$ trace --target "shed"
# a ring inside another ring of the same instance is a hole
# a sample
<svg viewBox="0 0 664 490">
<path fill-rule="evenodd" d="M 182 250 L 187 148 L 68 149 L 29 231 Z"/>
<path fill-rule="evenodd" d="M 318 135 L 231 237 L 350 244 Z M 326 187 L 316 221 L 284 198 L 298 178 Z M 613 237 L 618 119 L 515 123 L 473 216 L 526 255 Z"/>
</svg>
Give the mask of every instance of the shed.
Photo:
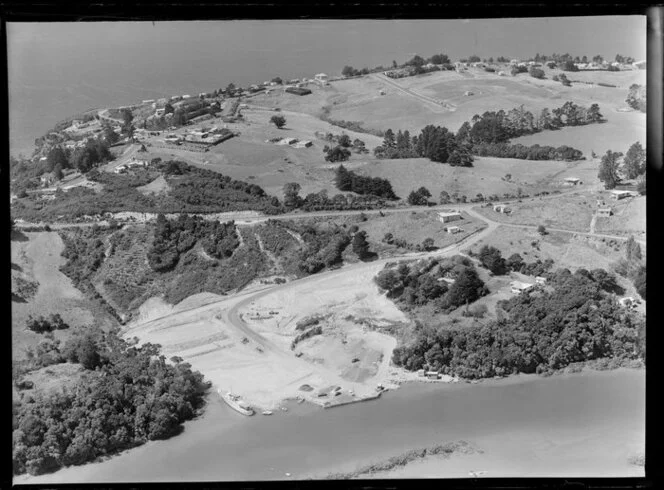
<svg viewBox="0 0 664 490">
<path fill-rule="evenodd" d="M 455 234 L 460 232 L 463 230 L 458 226 L 449 226 L 445 228 L 445 231 L 450 234 Z"/>
<path fill-rule="evenodd" d="M 540 285 L 546 284 L 547 280 L 546 278 L 539 276 L 538 276 L 535 278 L 536 284 L 542 284 Z"/>
<path fill-rule="evenodd" d="M 457 211 L 455 212 L 439 212 L 438 214 L 439 220 L 443 223 L 447 223 L 453 221 L 459 220 L 462 218 L 461 214 Z"/>
<path fill-rule="evenodd" d="M 612 209 L 609 207 L 605 208 L 599 208 L 596 213 L 598 217 L 610 217 L 612 214 Z"/>
<path fill-rule="evenodd" d="M 574 185 L 578 185 L 583 183 L 579 178 L 573 177 L 569 177 L 564 179 L 564 182 Z"/>
<path fill-rule="evenodd" d="M 511 213 L 511 210 L 507 205 L 503 204 L 498 204 L 493 206 L 493 210 L 496 212 L 503 214 L 507 214 Z"/>
</svg>

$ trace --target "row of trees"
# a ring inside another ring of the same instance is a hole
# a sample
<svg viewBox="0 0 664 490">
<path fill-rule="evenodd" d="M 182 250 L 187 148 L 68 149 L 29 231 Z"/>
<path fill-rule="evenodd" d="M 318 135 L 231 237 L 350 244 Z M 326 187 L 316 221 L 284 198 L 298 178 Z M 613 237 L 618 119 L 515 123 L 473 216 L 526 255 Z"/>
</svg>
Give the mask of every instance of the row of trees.
<svg viewBox="0 0 664 490">
<path fill-rule="evenodd" d="M 523 105 L 506 112 L 502 110 L 498 111 L 488 111 L 480 115 L 474 115 L 471 121 L 463 124 L 457 133 L 457 138 L 461 142 L 473 145 L 481 143 L 504 143 L 513 138 L 535 133 L 545 130 L 553 130 L 568 126 L 576 126 L 602 122 L 604 118 L 597 103 L 587 108 L 568 101 L 560 107 L 550 110 L 546 107 L 536 116 L 532 112 L 525 110 Z"/>
<path fill-rule="evenodd" d="M 411 344 L 397 347 L 393 354 L 393 362 L 411 371 L 425 367 L 468 378 L 481 378 L 520 373 L 532 373 L 562 368 L 574 362 L 605 358 L 624 360 L 645 359 L 645 322 L 633 314 L 622 309 L 602 291 L 602 285 L 582 268 L 572 274 L 566 269 L 561 269 L 550 275 L 549 282 L 553 289 L 518 295 L 507 301 L 503 300 L 498 305 L 502 318 L 475 328 L 459 329 L 447 326 L 418 326 L 416 338 Z"/>
<path fill-rule="evenodd" d="M 473 153 L 479 156 L 486 157 L 512 158 L 530 160 L 556 160 L 575 161 L 583 159 L 583 153 L 579 150 L 565 145 L 557 147 L 549 146 L 541 146 L 537 144 L 531 146 L 527 146 L 520 144 L 496 143 L 481 143 L 473 146 Z"/>
<path fill-rule="evenodd" d="M 475 115 L 470 122 L 466 121 L 455 134 L 444 127 L 429 125 L 424 128 L 419 135 L 411 137 L 409 132 L 399 130 L 396 134 L 389 128 L 385 133 L 383 144 L 374 149 L 374 154 L 379 158 L 402 158 L 425 157 L 433 161 L 458 166 L 472 166 L 472 155 L 504 157 L 537 160 L 559 159 L 564 160 L 580 160 L 583 152 L 567 146 L 556 147 L 534 145 L 530 147 L 508 144 L 511 138 L 532 134 L 544 130 L 553 130 L 568 126 L 577 126 L 605 121 L 597 103 L 587 108 L 568 101 L 562 106 L 551 111 L 547 107 L 536 116 L 522 106 L 508 111 L 488 111 L 481 115 Z"/>
<path fill-rule="evenodd" d="M 56 470 L 61 467 L 80 464 L 142 444 L 148 440 L 163 439 L 178 433 L 182 422 L 191 419 L 202 405 L 204 393 L 208 386 L 200 373 L 191 370 L 190 365 L 175 357 L 168 364 L 156 345 L 146 344 L 139 347 L 130 344 L 113 334 L 104 334 L 100 330 L 89 327 L 72 337 L 61 352 L 55 351 L 61 361 L 80 363 L 88 370 L 87 375 L 72 387 L 66 387 L 60 392 L 48 392 L 25 396 L 14 410 L 13 435 L 13 474 L 29 473 L 35 475 Z"/>
<path fill-rule="evenodd" d="M 348 170 L 341 164 L 336 170 L 335 179 L 335 183 L 337 188 L 342 191 L 353 192 L 359 194 L 368 194 L 384 198 L 390 200 L 398 199 L 397 198 L 388 179 L 384 179 L 377 177 L 370 177 L 359 175 L 352 171 Z"/>
<path fill-rule="evenodd" d="M 51 332 L 55 330 L 61 330 L 68 329 L 69 325 L 65 323 L 60 314 L 52 314 L 47 318 L 40 315 L 39 317 L 35 318 L 30 315 L 26 321 L 26 327 L 27 329 L 36 333 L 42 333 Z"/>
</svg>

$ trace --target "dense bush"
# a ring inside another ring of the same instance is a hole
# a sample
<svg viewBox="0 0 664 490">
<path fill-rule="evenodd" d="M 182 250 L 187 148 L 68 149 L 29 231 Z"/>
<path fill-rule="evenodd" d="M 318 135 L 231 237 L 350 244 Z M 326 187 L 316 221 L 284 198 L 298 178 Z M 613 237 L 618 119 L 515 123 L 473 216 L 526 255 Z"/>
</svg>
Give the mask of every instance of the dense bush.
<svg viewBox="0 0 664 490">
<path fill-rule="evenodd" d="M 354 192 L 360 194 L 368 194 L 392 200 L 397 198 L 393 190 L 389 180 L 376 177 L 365 177 L 348 170 L 341 164 L 336 170 L 335 181 L 336 187 L 340 190 Z"/>
<path fill-rule="evenodd" d="M 175 220 L 169 220 L 161 213 L 157 218 L 154 231 L 154 238 L 147 256 L 151 268 L 156 271 L 167 271 L 173 269 L 178 262 L 181 255 L 189 250 L 200 240 L 202 246 L 206 253 L 215 258 L 220 259 L 230 257 L 240 243 L 234 222 L 222 223 L 215 221 L 207 221 L 199 217 L 182 214 Z"/>
<path fill-rule="evenodd" d="M 167 438 L 179 432 L 181 423 L 192 418 L 201 405 L 206 386 L 200 373 L 192 371 L 189 364 L 178 362 L 174 365 L 166 364 L 164 356 L 159 356 L 158 346 L 146 344 L 139 347 L 131 346 L 121 339 L 113 336 L 106 336 L 89 347 L 99 357 L 95 367 L 101 371 L 91 374 L 73 388 L 23 399 L 15 411 L 13 439 L 13 474 L 28 472 L 34 475 L 52 471 L 64 466 L 80 464 L 138 445 L 150 440 Z"/>
<path fill-rule="evenodd" d="M 262 211 L 267 214 L 277 214 L 285 211 L 277 197 L 268 196 L 260 186 L 237 180 L 209 170 L 196 168 L 180 161 L 156 162 L 151 169 L 134 171 L 132 175 L 118 175 L 94 170 L 87 175 L 90 179 L 104 185 L 102 189 L 98 191 L 84 187 L 77 187 L 64 192 L 56 192 L 54 200 L 39 203 L 32 201 L 24 200 L 15 209 L 14 215 L 30 221 L 55 220 L 59 216 L 68 219 L 89 215 L 129 211 L 157 213 L 211 213 L 250 210 Z M 158 177 L 162 172 L 169 186 L 168 192 L 155 196 L 145 196 L 136 188 L 150 182 Z"/>
<path fill-rule="evenodd" d="M 479 250 L 478 257 L 482 266 L 488 269 L 493 273 L 497 275 L 501 275 L 506 273 L 508 269 L 506 262 L 497 248 L 485 245 Z"/>
<path fill-rule="evenodd" d="M 514 373 L 531 373 L 562 368 L 574 362 L 605 358 L 630 359 L 645 358 L 645 325 L 643 320 L 624 310 L 602 293 L 599 285 L 590 277 L 582 273 L 572 274 L 568 273 L 554 274 L 551 283 L 553 290 L 518 295 L 497 305 L 507 314 L 505 319 L 489 322 L 483 326 L 465 329 L 422 327 L 418 329 L 416 338 L 411 344 L 397 347 L 393 354 L 393 362 L 410 370 L 426 367 L 468 378 L 481 378 Z"/>
<path fill-rule="evenodd" d="M 347 149 L 340 145 L 338 145 L 326 152 L 325 160 L 331 162 L 339 162 L 348 160 L 350 158 L 351 154 L 350 150 Z"/>
</svg>

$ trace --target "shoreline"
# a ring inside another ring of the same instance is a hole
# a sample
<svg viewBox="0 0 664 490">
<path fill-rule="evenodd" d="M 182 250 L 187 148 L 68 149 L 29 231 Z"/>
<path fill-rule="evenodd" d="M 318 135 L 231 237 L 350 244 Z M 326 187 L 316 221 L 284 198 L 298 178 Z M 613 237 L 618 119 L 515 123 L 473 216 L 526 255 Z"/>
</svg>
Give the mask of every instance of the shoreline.
<svg viewBox="0 0 664 490">
<path fill-rule="evenodd" d="M 442 387 L 411 384 L 402 391 L 388 394 L 382 403 L 371 407 L 359 405 L 346 411 L 315 410 L 312 404 L 290 405 L 288 411 L 298 417 L 265 417 L 253 418 L 241 417 L 220 401 L 216 404 L 209 400 L 204 412 L 195 419 L 186 423 L 182 434 L 164 441 L 154 441 L 97 462 L 64 468 L 56 472 L 39 476 L 21 475 L 14 477 L 14 484 L 72 482 L 151 481 L 158 473 L 166 480 L 243 480 L 254 474 L 263 479 L 285 479 L 284 472 L 290 472 L 295 479 L 325 479 L 329 474 L 351 473 L 362 467 L 384 461 L 411 450 L 446 441 L 466 441 L 483 450 L 485 454 L 466 454 L 453 461 L 433 457 L 412 462 L 399 470 L 375 476 L 379 478 L 468 478 L 470 470 L 489 470 L 488 477 L 521 475 L 524 470 L 530 476 L 547 476 L 550 471 L 563 472 L 570 467 L 581 476 L 601 476 L 603 472 L 614 472 L 616 476 L 638 476 L 643 470 L 627 460 L 639 460 L 643 453 L 642 410 L 643 369 L 620 368 L 607 373 L 588 370 L 546 380 L 532 374 L 488 381 L 473 389 L 464 382 Z M 332 453 L 320 452 L 319 442 L 321 437 L 336 441 Z M 218 447 L 220 438 L 227 441 L 217 449 L 230 451 L 222 466 L 211 447 Z M 181 473 L 172 465 L 183 459 L 191 462 L 190 470 Z M 444 418 L 426 408 L 433 402 L 438 403 L 445 414 Z M 522 413 L 517 408 L 542 398 L 533 409 Z M 398 439 L 385 435 L 385 423 L 392 424 Z M 295 455 L 311 443 L 309 460 Z M 497 400 L 498 406 L 487 407 L 487 399 Z M 569 419 L 565 414 L 571 411 L 578 415 Z M 250 463 L 246 458 L 247 453 L 255 456 Z M 496 390 L 506 394 L 496 399 Z M 163 474 L 153 469 L 162 466 Z"/>
</svg>

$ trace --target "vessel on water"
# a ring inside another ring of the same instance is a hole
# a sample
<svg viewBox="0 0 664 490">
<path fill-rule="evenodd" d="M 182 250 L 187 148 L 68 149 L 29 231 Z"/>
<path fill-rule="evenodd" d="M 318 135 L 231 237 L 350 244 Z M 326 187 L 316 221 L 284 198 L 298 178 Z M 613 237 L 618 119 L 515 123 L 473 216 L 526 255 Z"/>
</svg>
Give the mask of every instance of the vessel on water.
<svg viewBox="0 0 664 490">
<path fill-rule="evenodd" d="M 264 415 L 272 415 L 273 412 L 269 410 L 266 410 L 261 413 Z"/>
<path fill-rule="evenodd" d="M 254 415 L 254 410 L 243 401 L 240 396 L 232 394 L 231 392 L 224 392 L 221 390 L 217 390 L 222 399 L 232 408 L 238 412 L 244 415 L 249 416 Z"/>
</svg>

